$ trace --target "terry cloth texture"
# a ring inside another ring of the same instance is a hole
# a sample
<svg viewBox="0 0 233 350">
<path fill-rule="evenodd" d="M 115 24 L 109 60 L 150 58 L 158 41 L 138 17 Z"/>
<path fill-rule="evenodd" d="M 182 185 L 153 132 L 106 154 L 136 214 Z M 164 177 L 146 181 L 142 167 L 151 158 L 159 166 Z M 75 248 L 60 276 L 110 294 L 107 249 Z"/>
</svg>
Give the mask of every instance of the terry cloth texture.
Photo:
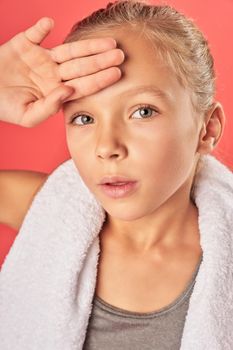
<svg viewBox="0 0 233 350">
<path fill-rule="evenodd" d="M 72 159 L 68 159 L 54 170 L 37 193 L 25 217 L 20 230 L 4 262 L 0 275 L 0 350 L 81 350 L 84 343 L 95 290 L 99 252 L 99 233 L 106 216 L 105 211 L 84 183 L 79 174 Z M 233 174 L 227 167 L 211 155 L 204 155 L 203 166 L 195 179 L 193 196 L 199 212 L 198 221 L 200 233 L 200 242 L 203 253 L 203 257 L 190 300 L 183 332 L 180 350 L 233 350 L 233 344 L 233 218 Z"/>
</svg>

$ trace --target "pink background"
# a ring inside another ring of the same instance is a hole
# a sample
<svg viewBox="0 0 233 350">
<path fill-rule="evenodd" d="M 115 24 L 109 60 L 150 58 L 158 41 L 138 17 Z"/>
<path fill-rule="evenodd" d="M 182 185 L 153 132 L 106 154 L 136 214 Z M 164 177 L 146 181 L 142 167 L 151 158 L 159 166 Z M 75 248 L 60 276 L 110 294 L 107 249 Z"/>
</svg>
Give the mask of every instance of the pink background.
<svg viewBox="0 0 233 350">
<path fill-rule="evenodd" d="M 213 154 L 233 170 L 233 127 L 232 83 L 233 79 L 233 49 L 232 45 L 233 27 L 233 0 L 214 1 L 210 0 L 169 0 L 165 3 L 172 5 L 190 17 L 194 19 L 209 40 L 212 52 L 215 59 L 215 66 L 217 77 L 217 93 L 216 97 L 223 105 L 226 116 L 226 122 L 224 134 L 217 148 Z M 63 115 L 59 113 L 36 127 L 29 129 L 4 122 L 0 122 L 0 169 L 24 169 L 50 173 L 61 163 L 70 158 L 69 152 L 66 145 Z M 12 0 L 0 0 L 0 21 L 1 25 L 0 38 L 0 44 L 8 40 L 18 32 L 25 29 L 43 16 L 51 16 L 55 21 L 55 26 L 52 32 L 44 42 L 42 46 L 49 48 L 60 44 L 74 23 L 91 12 L 106 5 L 109 1 L 101 0 L 88 0 L 84 1 L 70 0 L 63 1 L 47 0 L 22 0 L 18 1 Z M 0 225 L 0 267 L 17 234 L 15 230 L 5 225 Z M 166 1 L 150 1 L 155 4 L 162 4 Z"/>
</svg>

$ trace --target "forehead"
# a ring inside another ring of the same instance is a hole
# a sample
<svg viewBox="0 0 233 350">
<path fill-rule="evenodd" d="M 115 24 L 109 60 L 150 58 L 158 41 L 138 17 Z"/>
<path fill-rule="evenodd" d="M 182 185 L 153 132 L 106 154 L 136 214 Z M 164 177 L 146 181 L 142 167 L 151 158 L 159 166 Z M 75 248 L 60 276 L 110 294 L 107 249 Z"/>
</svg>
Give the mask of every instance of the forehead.
<svg viewBox="0 0 233 350">
<path fill-rule="evenodd" d="M 159 91 L 160 90 L 165 97 L 175 100 L 178 96 L 177 95 L 186 93 L 179 83 L 175 74 L 165 61 L 161 59 L 156 50 L 156 45 L 146 38 L 142 31 L 137 29 L 127 27 L 123 28 L 114 28 L 110 30 L 98 31 L 84 36 L 79 40 L 91 38 L 111 37 L 116 40 L 118 48 L 122 49 L 125 55 L 125 61 L 119 66 L 122 73 L 121 79 L 117 82 L 90 96 L 86 96 L 80 100 L 96 99 L 94 97 L 107 98 L 110 96 L 117 97 L 125 93 L 124 91 L 135 93 L 139 91 L 142 92 L 144 86 L 152 86 Z M 146 93 L 149 89 L 145 90 Z"/>
<path fill-rule="evenodd" d="M 152 40 L 145 36 L 145 35 L 141 29 L 131 27 L 127 26 L 126 27 L 122 27 L 99 31 L 92 33 L 85 37 L 85 39 L 90 38 L 111 37 L 115 39 L 117 43 L 117 47 L 123 50 L 125 55 L 125 59 L 120 67 L 123 72 L 129 71 L 137 67 L 137 70 L 133 73 L 140 73 L 146 69 L 144 68 L 150 69 L 150 72 L 156 69 L 160 69 L 167 70 L 171 75 L 171 67 L 161 58 L 154 42 L 152 44 Z"/>
</svg>

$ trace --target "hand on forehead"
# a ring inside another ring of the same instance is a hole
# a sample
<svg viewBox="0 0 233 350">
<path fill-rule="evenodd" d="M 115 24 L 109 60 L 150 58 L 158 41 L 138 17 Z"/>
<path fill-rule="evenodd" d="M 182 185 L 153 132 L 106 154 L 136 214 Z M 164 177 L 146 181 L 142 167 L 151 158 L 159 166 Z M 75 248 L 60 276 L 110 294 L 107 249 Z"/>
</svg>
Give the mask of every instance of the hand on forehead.
<svg viewBox="0 0 233 350">
<path fill-rule="evenodd" d="M 105 101 L 105 105 L 110 98 L 121 98 L 122 94 L 132 92 L 131 97 L 133 93 L 152 92 L 156 95 L 166 97 L 171 99 L 172 89 L 177 90 L 177 82 L 166 63 L 162 61 L 156 53 L 155 47 L 151 45 L 150 41 L 140 34 L 140 32 L 132 31 L 127 31 L 127 37 L 124 30 L 114 30 L 112 31 L 96 33 L 93 35 L 88 35 L 88 38 L 84 38 L 85 40 L 89 39 L 93 40 L 109 38 L 115 39 L 119 54 L 123 53 L 125 59 L 118 66 L 121 71 L 121 78 L 116 80 L 111 84 L 106 85 L 101 89 L 96 90 L 94 85 L 90 86 L 93 82 L 93 76 L 85 77 L 86 91 L 90 92 L 92 89 L 92 93 L 80 95 L 80 84 L 82 84 L 82 78 L 72 80 L 66 83 L 68 85 L 72 85 L 75 89 L 75 93 L 71 96 L 70 101 L 75 100 L 78 104 L 82 99 L 89 103 L 98 97 L 102 102 Z M 108 73 L 112 74 L 111 69 L 117 68 L 116 67 L 108 69 Z M 106 74 L 107 71 L 103 71 L 99 74 Z M 65 104 L 64 107 L 66 107 L 70 104 Z M 84 87 L 82 85 L 82 93 Z"/>
<path fill-rule="evenodd" d="M 140 86 L 144 81 L 146 76 L 152 76 L 156 71 L 155 67 L 161 71 L 167 71 L 167 66 L 157 57 L 155 48 L 151 46 L 149 41 L 144 38 L 139 32 L 132 31 L 128 31 L 126 36 L 124 30 L 114 30 L 112 31 L 95 33 L 95 35 L 91 35 L 73 43 L 76 45 L 88 40 L 108 40 L 109 37 L 116 40 L 116 48 L 94 56 L 73 59 L 72 66 L 70 62 L 64 63 L 60 70 L 63 76 L 70 80 L 64 83 L 67 85 L 72 86 L 75 90 L 74 94 L 69 99 L 69 101 L 74 100 L 97 93 L 101 90 L 113 90 L 116 82 L 119 85 L 121 81 L 132 82 L 133 86 L 137 80 Z M 71 79 L 72 72 L 76 72 L 78 78 Z M 90 72 L 96 71 L 101 68 L 101 70 L 94 75 Z M 69 71 L 67 68 L 69 64 Z"/>
</svg>

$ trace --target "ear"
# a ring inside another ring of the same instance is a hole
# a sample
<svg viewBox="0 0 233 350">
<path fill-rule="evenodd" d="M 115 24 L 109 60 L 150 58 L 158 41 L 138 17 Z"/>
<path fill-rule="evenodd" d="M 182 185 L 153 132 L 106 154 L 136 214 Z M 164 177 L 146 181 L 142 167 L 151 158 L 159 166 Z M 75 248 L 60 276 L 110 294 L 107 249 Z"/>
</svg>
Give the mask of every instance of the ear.
<svg viewBox="0 0 233 350">
<path fill-rule="evenodd" d="M 217 102 L 214 102 L 211 108 L 206 113 L 204 117 L 204 121 L 202 123 L 201 132 L 200 130 L 199 140 L 198 153 L 203 154 L 207 154 L 212 152 L 213 150 L 217 145 L 220 140 L 224 130 L 225 124 L 225 116 L 223 108 L 220 102 L 216 101 Z"/>
</svg>

